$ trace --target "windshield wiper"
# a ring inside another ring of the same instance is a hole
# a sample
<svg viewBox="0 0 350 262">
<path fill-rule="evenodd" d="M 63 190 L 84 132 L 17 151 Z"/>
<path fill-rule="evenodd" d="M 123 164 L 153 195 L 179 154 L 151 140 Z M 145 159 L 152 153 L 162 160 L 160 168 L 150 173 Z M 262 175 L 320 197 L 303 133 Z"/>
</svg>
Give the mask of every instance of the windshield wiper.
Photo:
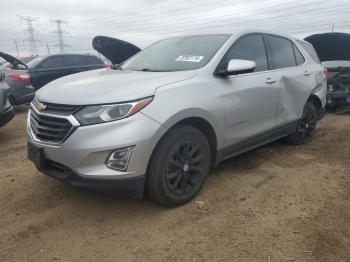
<svg viewBox="0 0 350 262">
<path fill-rule="evenodd" d="M 143 68 L 138 71 L 151 72 L 170 72 L 174 70 L 156 70 L 148 68 Z"/>
</svg>

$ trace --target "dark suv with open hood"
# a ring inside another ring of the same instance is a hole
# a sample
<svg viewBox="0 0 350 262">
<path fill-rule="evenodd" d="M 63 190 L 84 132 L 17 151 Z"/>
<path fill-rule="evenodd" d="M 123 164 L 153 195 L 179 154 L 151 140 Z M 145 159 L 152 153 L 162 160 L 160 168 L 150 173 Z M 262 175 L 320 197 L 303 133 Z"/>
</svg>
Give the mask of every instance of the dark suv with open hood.
<svg viewBox="0 0 350 262">
<path fill-rule="evenodd" d="M 350 34 L 342 33 L 326 33 L 324 34 L 318 34 L 307 37 L 305 40 L 311 43 L 315 49 L 323 66 L 328 70 L 328 84 L 327 103 L 328 107 L 334 108 L 338 114 L 339 113 L 350 112 Z"/>
<path fill-rule="evenodd" d="M 28 75 L 30 83 L 36 90 L 40 88 L 50 82 L 64 76 L 72 74 L 90 70 L 99 69 L 105 66 L 104 62 L 96 56 L 87 54 L 63 54 L 44 56 L 39 56 L 27 63 L 25 63 L 9 55 L 0 52 L 0 56 L 14 65 L 11 69 L 13 72 L 18 73 L 22 75 Z"/>
</svg>

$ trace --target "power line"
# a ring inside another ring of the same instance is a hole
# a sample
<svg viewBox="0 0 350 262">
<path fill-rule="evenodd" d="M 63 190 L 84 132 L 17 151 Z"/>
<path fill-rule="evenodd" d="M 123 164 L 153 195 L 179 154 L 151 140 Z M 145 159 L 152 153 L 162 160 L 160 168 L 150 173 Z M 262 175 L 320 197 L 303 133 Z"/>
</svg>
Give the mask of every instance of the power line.
<svg viewBox="0 0 350 262">
<path fill-rule="evenodd" d="M 66 34 L 68 34 L 68 32 L 64 31 L 62 28 L 62 24 L 65 24 L 66 22 L 62 20 L 58 19 L 57 20 L 53 20 L 54 23 L 56 23 L 56 27 L 57 27 L 56 31 L 53 33 L 57 34 L 58 42 L 59 51 L 62 55 L 65 51 L 64 47 L 70 47 L 64 43 L 64 39 L 63 35 Z"/>
<path fill-rule="evenodd" d="M 17 57 L 21 57 L 19 55 L 18 44 L 16 39 L 14 39 L 15 46 L 17 55 Z"/>
<path fill-rule="evenodd" d="M 48 42 L 46 45 L 47 50 L 47 54 L 50 55 L 50 48 Z"/>
<path fill-rule="evenodd" d="M 189 31 L 206 31 L 219 29 L 223 29 L 227 30 L 228 26 L 232 30 L 239 28 L 256 27 L 256 26 L 265 28 L 269 26 L 271 31 L 272 28 L 279 28 L 279 30 L 291 30 L 299 28 L 303 29 L 314 27 L 307 24 L 303 21 L 306 17 L 308 21 L 318 19 L 322 21 L 325 15 L 339 15 L 343 10 L 345 13 L 344 6 L 334 6 L 325 10 L 321 8 L 314 10 L 303 11 L 299 9 L 304 5 L 297 5 L 288 9 L 294 11 L 286 15 L 281 15 L 280 12 L 265 12 L 264 15 L 268 17 L 260 18 L 256 18 L 245 21 L 234 20 L 230 21 L 222 21 L 221 23 L 209 24 L 204 25 L 203 23 L 197 24 L 192 24 L 184 22 L 172 23 L 162 27 L 158 26 L 143 28 L 141 24 L 139 28 L 135 29 L 142 31 L 142 36 L 148 33 L 155 35 L 177 34 L 178 33 L 182 34 Z M 113 34 L 121 32 L 106 30 L 103 33 Z M 217 20 L 220 20 L 221 16 L 217 16 Z M 334 23 L 344 23 L 338 21 Z M 315 26 L 319 26 L 318 22 Z M 196 20 L 200 23 L 199 19 Z"/>
<path fill-rule="evenodd" d="M 37 19 L 28 16 L 24 17 L 23 16 L 19 16 L 22 21 L 23 19 L 26 23 L 27 27 L 25 31 L 28 33 L 28 39 L 26 39 L 24 40 L 29 42 L 29 43 L 30 50 L 28 51 L 32 54 L 30 55 L 36 55 L 38 54 L 37 47 L 36 43 L 39 41 L 35 39 L 34 35 L 35 29 L 34 31 L 33 22 Z"/>
<path fill-rule="evenodd" d="M 288 20 L 296 20 L 300 22 L 302 18 L 314 18 L 316 13 L 321 13 L 320 19 L 324 19 L 324 15 L 329 15 L 332 10 L 334 15 L 339 14 L 350 6 L 327 6 L 327 9 L 321 8 L 310 10 L 302 10 L 307 6 L 313 6 L 314 3 L 294 5 L 297 3 L 303 1 L 293 1 L 294 6 L 288 7 L 288 11 L 295 10 L 295 12 L 283 15 L 278 11 L 283 11 L 287 7 L 283 7 L 282 3 L 270 6 L 267 11 L 266 6 L 262 8 L 256 8 L 245 10 L 263 11 L 254 15 L 254 18 L 250 17 L 246 12 L 241 12 L 244 10 L 239 10 L 232 12 L 229 14 L 215 16 L 215 24 L 206 24 L 204 28 L 218 28 L 221 26 L 234 26 L 235 28 L 239 27 L 256 26 L 265 26 L 268 24 L 272 24 L 273 26 L 282 24 Z M 155 26 L 148 26 L 146 22 L 134 24 L 137 28 L 133 30 L 140 30 L 142 27 L 142 33 L 148 32 L 152 34 L 158 32 L 161 34 L 168 33 L 185 32 L 189 30 L 196 30 L 196 26 L 203 27 L 202 19 L 198 19 L 198 14 L 196 19 L 192 17 L 188 19 L 182 18 L 181 22 L 172 23 L 162 26 L 157 25 Z M 109 25 L 115 27 L 122 22 L 120 21 L 116 22 L 110 22 Z M 242 17 L 242 15 L 248 17 L 243 21 L 239 21 L 236 17 Z M 132 20 L 124 24 L 124 27 L 128 27 L 133 22 L 137 22 Z M 112 33 L 121 33 L 116 31 L 104 30 L 104 32 Z M 230 19 L 228 18 L 232 17 L 229 22 L 223 20 L 225 18 Z M 217 23 L 218 19 L 223 21 L 219 24 Z M 209 9 L 200 11 L 211 11 Z M 330 1 L 321 1 L 327 3 Z M 282 6 L 279 8 L 274 8 L 278 6 Z M 258 18 L 261 14 L 262 18 Z M 288 22 L 288 27 L 291 25 Z"/>
</svg>

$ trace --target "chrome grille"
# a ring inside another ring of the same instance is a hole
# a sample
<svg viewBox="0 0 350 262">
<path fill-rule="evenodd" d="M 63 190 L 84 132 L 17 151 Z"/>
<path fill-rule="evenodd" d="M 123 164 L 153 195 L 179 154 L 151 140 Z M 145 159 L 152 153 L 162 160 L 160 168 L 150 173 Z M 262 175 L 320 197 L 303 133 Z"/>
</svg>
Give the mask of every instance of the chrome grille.
<svg viewBox="0 0 350 262">
<path fill-rule="evenodd" d="M 74 130 L 73 126 L 67 119 L 63 118 L 59 118 L 52 116 L 41 115 L 37 114 L 34 110 L 31 110 L 30 117 L 30 127 L 33 134 L 37 139 L 43 142 L 57 144 L 64 142 L 68 137 Z"/>
<path fill-rule="evenodd" d="M 73 114 L 83 107 L 81 106 L 73 105 L 69 105 L 50 103 L 45 103 L 47 102 L 42 103 L 36 99 L 33 100 L 33 105 L 38 111 L 47 113 L 48 114 L 61 115 L 68 116 Z M 41 109 L 39 105 L 43 106 L 45 107 Z"/>
</svg>

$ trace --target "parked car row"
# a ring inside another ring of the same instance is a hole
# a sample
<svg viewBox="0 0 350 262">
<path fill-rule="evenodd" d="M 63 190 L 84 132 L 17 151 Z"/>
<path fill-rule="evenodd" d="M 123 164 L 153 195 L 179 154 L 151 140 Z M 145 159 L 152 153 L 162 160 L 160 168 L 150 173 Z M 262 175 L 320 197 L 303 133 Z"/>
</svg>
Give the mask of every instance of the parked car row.
<svg viewBox="0 0 350 262">
<path fill-rule="evenodd" d="M 288 36 L 266 32 L 242 31 L 232 35 L 226 34 L 199 35 L 179 37 L 162 40 L 141 51 L 136 47 L 124 41 L 112 41 L 107 38 L 94 39 L 96 47 L 102 49 L 109 59 L 116 65 L 109 69 L 97 70 L 70 75 L 51 82 L 37 92 L 30 108 L 27 125 L 28 137 L 28 156 L 40 172 L 74 186 L 115 190 L 142 197 L 145 191 L 153 201 L 166 206 L 177 206 L 191 200 L 200 190 L 207 178 L 210 168 L 229 158 L 283 137 L 291 144 L 304 144 L 309 142 L 315 133 L 317 122 L 324 116 L 326 103 L 326 78 L 325 73 L 311 44 Z M 129 58 L 124 63 L 115 50 L 124 50 L 120 55 L 128 54 Z"/>
</svg>

